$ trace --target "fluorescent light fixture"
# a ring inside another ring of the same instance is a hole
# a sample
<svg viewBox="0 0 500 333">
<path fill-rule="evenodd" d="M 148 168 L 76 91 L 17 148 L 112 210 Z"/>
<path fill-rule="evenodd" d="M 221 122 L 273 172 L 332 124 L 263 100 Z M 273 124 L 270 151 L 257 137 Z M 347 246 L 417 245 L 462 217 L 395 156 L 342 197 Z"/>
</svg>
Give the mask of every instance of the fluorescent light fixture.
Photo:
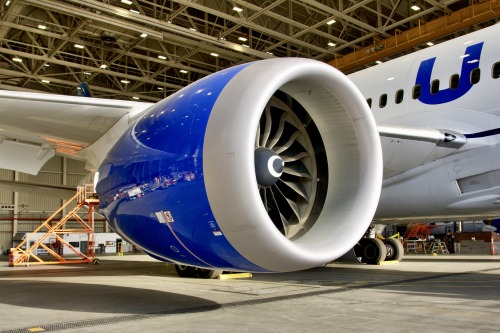
<svg viewBox="0 0 500 333">
<path fill-rule="evenodd" d="M 138 14 L 140 14 L 140 12 L 139 11 L 134 9 L 130 9 L 131 12 Z"/>
<path fill-rule="evenodd" d="M 419 11 L 421 8 L 417 5 L 415 4 L 411 6 L 411 9 L 414 11 Z"/>
<path fill-rule="evenodd" d="M 48 80 L 42 79 L 44 80 L 41 80 L 42 83 L 46 83 L 47 84 L 51 82 Z"/>
<path fill-rule="evenodd" d="M 244 42 L 247 41 L 247 38 L 245 37 L 240 37 L 237 39 Z"/>
<path fill-rule="evenodd" d="M 218 57 L 220 55 L 216 53 L 212 53 L 209 55 L 216 57 Z"/>
<path fill-rule="evenodd" d="M 395 79 L 394 77 L 390 77 L 386 79 L 389 81 L 391 81 Z"/>
<path fill-rule="evenodd" d="M 131 82 L 128 80 L 124 79 L 120 81 L 120 82 L 124 84 L 128 84 Z"/>
<path fill-rule="evenodd" d="M 107 68 L 107 65 L 105 64 L 103 64 L 99 66 L 101 67 L 99 68 L 103 69 Z"/>
<path fill-rule="evenodd" d="M 426 44 L 426 45 L 431 46 L 435 45 L 433 44 L 435 43 L 429 42 L 427 43 Z"/>
<path fill-rule="evenodd" d="M 167 58 L 166 56 L 160 55 L 159 54 L 158 58 L 164 60 L 168 59 Z"/>
<path fill-rule="evenodd" d="M 20 62 L 24 61 L 20 58 L 15 57 L 11 59 L 15 62 Z"/>
<path fill-rule="evenodd" d="M 165 89 L 162 87 L 157 87 L 157 89 L 162 91 L 163 90 Z"/>
<path fill-rule="evenodd" d="M 46 64 L 45 62 L 44 67 L 49 67 L 50 66 L 47 62 Z"/>
<path fill-rule="evenodd" d="M 186 74 L 189 72 L 186 70 L 182 69 L 181 68 L 180 73 Z"/>
<path fill-rule="evenodd" d="M 329 42 L 327 45 L 331 47 L 337 46 L 336 45 L 336 44 L 332 42 Z"/>
<path fill-rule="evenodd" d="M 84 46 L 80 44 L 74 44 L 74 46 L 75 48 L 84 49 Z"/>
<path fill-rule="evenodd" d="M 132 4 L 132 1 L 128 0 L 121 0 L 121 2 L 125 4 L 130 5 Z"/>
<path fill-rule="evenodd" d="M 242 8 L 235 6 L 234 5 L 233 10 L 237 12 L 241 12 L 244 10 Z"/>
<path fill-rule="evenodd" d="M 195 28 L 189 28 L 189 30 L 193 31 L 197 31 L 196 30 Z"/>
<path fill-rule="evenodd" d="M 337 21 L 334 19 L 332 19 L 327 22 L 326 23 L 327 25 L 331 25 L 335 23 Z"/>
<path fill-rule="evenodd" d="M 148 34 L 144 33 L 143 33 L 139 36 L 142 38 L 144 38 L 148 36 Z"/>
<path fill-rule="evenodd" d="M 135 100 L 139 100 L 140 98 L 135 96 L 131 97 Z"/>
<path fill-rule="evenodd" d="M 89 76 L 93 74 L 89 72 L 84 72 L 84 76 L 85 75 Z"/>
<path fill-rule="evenodd" d="M 244 47 L 249 48 L 249 45 L 243 44 L 241 45 Z"/>
<path fill-rule="evenodd" d="M 42 30 L 46 30 L 48 27 L 46 25 L 40 24 L 39 23 L 38 28 Z"/>
</svg>

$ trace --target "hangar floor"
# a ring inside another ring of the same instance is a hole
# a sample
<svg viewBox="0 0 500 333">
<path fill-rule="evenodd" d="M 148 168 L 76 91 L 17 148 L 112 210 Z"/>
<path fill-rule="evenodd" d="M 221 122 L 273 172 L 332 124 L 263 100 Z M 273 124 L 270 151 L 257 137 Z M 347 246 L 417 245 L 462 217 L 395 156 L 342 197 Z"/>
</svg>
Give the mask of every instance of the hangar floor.
<svg viewBox="0 0 500 333">
<path fill-rule="evenodd" d="M 40 332 L 44 331 L 85 332 L 227 332 L 235 331 L 284 332 L 477 332 L 498 331 L 500 327 L 500 256 L 408 256 L 398 265 L 368 266 L 348 264 L 334 264 L 306 271 L 282 274 L 255 274 L 248 279 L 209 280 L 178 278 L 171 267 L 142 255 L 126 255 L 122 257 L 102 257 L 101 265 L 7 267 L 6 256 L 0 264 L 0 332 Z"/>
</svg>

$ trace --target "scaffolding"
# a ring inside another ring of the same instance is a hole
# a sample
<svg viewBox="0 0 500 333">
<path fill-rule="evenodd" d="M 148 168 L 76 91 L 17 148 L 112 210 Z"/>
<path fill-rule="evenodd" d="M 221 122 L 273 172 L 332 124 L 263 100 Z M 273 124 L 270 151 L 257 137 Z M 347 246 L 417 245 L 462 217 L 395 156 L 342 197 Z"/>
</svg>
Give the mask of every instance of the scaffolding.
<svg viewBox="0 0 500 333">
<path fill-rule="evenodd" d="M 94 190 L 94 184 L 87 184 L 77 188 L 77 193 L 30 234 L 14 249 L 11 252 L 11 258 L 9 262 L 9 266 L 24 266 L 40 264 L 96 263 L 99 261 L 95 257 L 94 214 L 96 206 L 99 204 L 99 200 Z M 68 234 L 87 234 L 88 244 L 86 253 L 81 252 L 63 238 Z M 64 246 L 70 249 L 78 258 L 64 258 L 62 255 L 62 249 Z M 76 203 L 74 207 L 59 220 L 57 222 L 55 218 L 73 203 Z M 66 224 L 71 219 L 78 223 L 79 227 L 75 228 L 65 228 Z M 45 251 L 51 256 L 44 260 L 39 253 L 39 248 Z M 36 238 L 36 235 L 41 232 L 44 235 L 34 241 L 30 247 L 22 248 Z M 87 219 L 85 221 L 81 216 L 86 215 L 81 213 L 82 210 L 86 210 Z M 54 243 L 47 243 L 47 239 L 55 239 Z"/>
</svg>

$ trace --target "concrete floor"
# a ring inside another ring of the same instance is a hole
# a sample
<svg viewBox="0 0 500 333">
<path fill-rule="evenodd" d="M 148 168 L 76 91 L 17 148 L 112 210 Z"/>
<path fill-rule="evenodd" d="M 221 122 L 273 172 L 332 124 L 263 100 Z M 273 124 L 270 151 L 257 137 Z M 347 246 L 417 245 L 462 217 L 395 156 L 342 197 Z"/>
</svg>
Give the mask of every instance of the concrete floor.
<svg viewBox="0 0 500 333">
<path fill-rule="evenodd" d="M 422 256 L 408 255 L 405 260 L 397 265 L 372 266 L 348 264 L 336 264 L 301 272 L 278 274 L 254 274 L 252 278 L 221 280 L 186 279 L 177 277 L 172 267 L 141 255 L 126 255 L 122 257 L 102 257 L 101 265 L 7 267 L 5 255 L 0 263 L 0 332 L 38 332 L 42 331 L 89 332 L 312 332 L 492 332 L 500 331 L 500 256 L 464 256 L 454 255 Z"/>
</svg>

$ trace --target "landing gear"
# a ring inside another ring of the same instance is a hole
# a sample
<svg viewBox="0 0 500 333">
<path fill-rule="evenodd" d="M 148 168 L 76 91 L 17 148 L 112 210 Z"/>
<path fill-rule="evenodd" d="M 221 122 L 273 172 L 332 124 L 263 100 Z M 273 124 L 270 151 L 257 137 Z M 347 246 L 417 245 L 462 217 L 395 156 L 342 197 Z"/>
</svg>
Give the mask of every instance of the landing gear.
<svg viewBox="0 0 500 333">
<path fill-rule="evenodd" d="M 193 278 L 197 277 L 207 279 L 213 279 L 217 278 L 221 273 L 222 275 L 222 270 L 214 270 L 204 269 L 183 265 L 175 265 L 176 270 L 177 274 L 181 277 L 186 277 Z"/>
<path fill-rule="evenodd" d="M 386 248 L 386 256 L 385 260 L 388 261 L 401 261 L 402 258 L 404 254 L 404 250 L 403 246 L 399 240 L 392 238 L 387 238 L 383 240 L 383 242 Z"/>
<path fill-rule="evenodd" d="M 364 238 L 360 240 L 358 251 L 360 251 L 356 255 L 361 258 L 361 262 L 368 264 L 376 264 L 380 262 L 385 260 L 387 253 L 386 248 L 384 244 L 380 239 L 374 238 Z"/>
</svg>

